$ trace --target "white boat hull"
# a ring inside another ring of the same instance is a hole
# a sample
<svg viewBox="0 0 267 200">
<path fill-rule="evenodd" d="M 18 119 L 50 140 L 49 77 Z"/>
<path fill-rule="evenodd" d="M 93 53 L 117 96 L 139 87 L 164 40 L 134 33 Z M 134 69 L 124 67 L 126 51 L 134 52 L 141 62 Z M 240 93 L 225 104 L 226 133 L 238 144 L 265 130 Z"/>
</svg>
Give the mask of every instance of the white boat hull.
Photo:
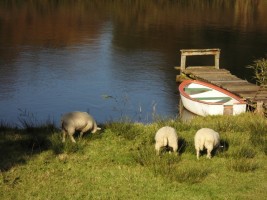
<svg viewBox="0 0 267 200">
<path fill-rule="evenodd" d="M 193 113 L 201 116 L 214 115 L 237 115 L 246 112 L 246 103 L 242 99 L 231 93 L 223 89 L 211 84 L 199 81 L 193 80 L 187 80 L 182 83 L 179 87 L 180 94 L 182 103 L 185 108 Z"/>
<path fill-rule="evenodd" d="M 226 112 L 225 110 L 227 106 L 221 105 L 217 105 L 207 104 L 199 102 L 194 101 L 187 98 L 181 95 L 181 99 L 184 107 L 191 112 L 201 116 L 214 115 L 222 115 L 226 114 Z M 244 104 L 237 104 L 232 106 L 232 115 L 237 115 L 242 113 L 246 111 L 246 105 Z"/>
</svg>

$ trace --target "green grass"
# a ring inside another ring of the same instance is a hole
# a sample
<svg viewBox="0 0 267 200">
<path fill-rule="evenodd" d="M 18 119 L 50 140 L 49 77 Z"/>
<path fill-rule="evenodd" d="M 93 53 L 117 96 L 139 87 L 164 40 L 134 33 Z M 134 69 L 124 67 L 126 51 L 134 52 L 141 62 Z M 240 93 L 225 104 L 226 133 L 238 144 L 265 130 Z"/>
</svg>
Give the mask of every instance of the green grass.
<svg viewBox="0 0 267 200">
<path fill-rule="evenodd" d="M 50 124 L 37 127 L 26 126 L 23 130 L 2 124 L 0 128 L 0 167 L 1 171 L 0 188 L 0 199 L 265 199 L 267 187 L 266 144 L 267 138 L 266 119 L 249 113 L 237 116 L 220 116 L 198 117 L 189 122 L 183 122 L 179 119 L 159 120 L 153 123 L 144 125 L 139 123 L 121 122 L 105 123 L 100 132 L 93 134 L 86 134 L 82 139 L 78 139 L 76 144 L 71 143 L 69 137 L 64 145 L 61 141 L 60 131 Z M 220 133 L 221 139 L 225 147 L 222 151 L 217 152 L 211 160 L 207 159 L 205 153 L 198 161 L 195 154 L 193 138 L 197 130 L 203 127 L 212 128 Z M 164 151 L 157 157 L 154 148 L 154 135 L 159 128 L 166 125 L 173 126 L 177 131 L 179 138 L 179 155 L 171 154 Z"/>
</svg>

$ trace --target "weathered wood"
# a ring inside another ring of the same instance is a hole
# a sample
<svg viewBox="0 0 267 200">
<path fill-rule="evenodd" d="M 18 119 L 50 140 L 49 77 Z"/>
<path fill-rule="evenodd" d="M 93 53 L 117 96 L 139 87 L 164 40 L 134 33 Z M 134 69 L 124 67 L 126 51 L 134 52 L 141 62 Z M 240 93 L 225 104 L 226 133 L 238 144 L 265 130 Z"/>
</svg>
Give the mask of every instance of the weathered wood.
<svg viewBox="0 0 267 200">
<path fill-rule="evenodd" d="M 184 71 L 186 67 L 186 56 L 182 54 L 181 57 L 181 71 Z"/>
<path fill-rule="evenodd" d="M 207 55 L 214 55 L 214 60 L 215 66 L 214 64 L 215 69 L 219 69 L 219 63 L 220 53 L 220 49 L 182 49 L 181 52 L 181 64 L 180 68 L 181 74 L 186 68 L 186 56 Z"/>
<path fill-rule="evenodd" d="M 200 55 L 216 55 L 220 53 L 220 49 L 216 48 L 212 48 L 214 49 L 182 49 L 180 50 L 182 54 L 187 56 Z"/>
<path fill-rule="evenodd" d="M 221 83 L 221 85 L 234 84 L 238 84 L 247 83 L 247 81 L 245 80 L 240 79 L 236 79 L 234 80 L 214 80 L 213 82 L 216 84 L 220 85 Z"/>
<path fill-rule="evenodd" d="M 255 96 L 256 92 L 252 91 L 230 91 L 241 97 L 245 99 L 245 100 L 249 100 L 253 101 Z"/>
<path fill-rule="evenodd" d="M 256 94 L 256 97 L 263 97 L 263 96 L 267 98 L 267 92 L 265 91 L 266 92 L 261 92 Z"/>
<path fill-rule="evenodd" d="M 209 82 L 222 81 L 226 81 L 224 82 L 231 81 L 239 81 L 241 80 L 237 79 L 238 78 L 232 75 L 226 76 L 217 75 L 215 74 L 211 75 L 213 74 L 194 74 L 194 76 L 199 77 L 204 80 L 208 80 Z"/>
<path fill-rule="evenodd" d="M 239 79 L 240 80 L 232 81 L 226 81 L 228 80 L 222 81 L 218 81 L 218 84 L 223 84 L 225 86 L 244 86 L 242 87 L 252 86 L 256 88 L 258 88 L 260 87 L 255 85 L 251 83 L 250 83 L 245 80 Z"/>
<path fill-rule="evenodd" d="M 253 91 L 257 92 L 257 87 L 253 86 L 248 86 L 250 85 L 245 86 L 245 87 L 241 85 L 240 86 L 236 85 L 236 86 L 234 85 L 230 86 L 232 85 L 226 86 L 224 85 L 223 87 L 230 91 Z"/>
<path fill-rule="evenodd" d="M 191 73 L 189 72 L 196 74 L 196 73 L 199 74 L 210 74 L 208 73 L 213 74 L 217 73 L 220 74 L 230 74 L 230 72 L 226 70 L 214 69 L 211 68 L 207 69 L 209 68 L 203 69 L 199 68 L 193 69 L 187 69 L 189 68 L 186 69 L 187 73 Z"/>
<path fill-rule="evenodd" d="M 257 104 L 255 112 L 256 113 L 263 116 L 264 114 L 264 106 L 263 108 L 264 102 L 262 101 L 257 101 Z"/>
</svg>

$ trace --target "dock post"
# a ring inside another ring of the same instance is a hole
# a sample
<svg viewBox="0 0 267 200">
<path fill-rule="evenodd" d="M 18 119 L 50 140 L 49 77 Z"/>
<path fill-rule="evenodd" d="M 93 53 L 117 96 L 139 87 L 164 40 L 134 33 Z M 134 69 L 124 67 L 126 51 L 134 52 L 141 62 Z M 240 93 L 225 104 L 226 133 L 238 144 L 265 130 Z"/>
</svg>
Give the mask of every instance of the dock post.
<svg viewBox="0 0 267 200">
<path fill-rule="evenodd" d="M 219 69 L 219 64 L 220 54 L 220 50 L 218 49 L 214 57 L 215 57 L 215 68 L 218 69 Z"/>
<path fill-rule="evenodd" d="M 180 71 L 180 75 L 185 69 L 186 57 L 185 54 L 184 56 L 182 52 L 181 57 L 181 62 Z"/>
<path fill-rule="evenodd" d="M 263 101 L 257 101 L 257 103 L 255 113 L 259 114 L 260 115 L 264 115 L 264 112 L 263 103 L 264 105 Z"/>
</svg>

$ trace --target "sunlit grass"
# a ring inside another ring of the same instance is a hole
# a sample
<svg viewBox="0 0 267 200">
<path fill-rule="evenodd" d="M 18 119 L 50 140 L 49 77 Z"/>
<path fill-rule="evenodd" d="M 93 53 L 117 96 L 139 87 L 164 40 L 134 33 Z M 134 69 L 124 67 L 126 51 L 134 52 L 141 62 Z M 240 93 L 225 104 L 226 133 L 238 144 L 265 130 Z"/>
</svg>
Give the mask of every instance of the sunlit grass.
<svg viewBox="0 0 267 200">
<path fill-rule="evenodd" d="M 249 172 L 257 170 L 260 166 L 259 162 L 257 161 L 259 160 L 252 159 L 240 158 L 238 159 L 231 159 L 228 164 L 228 169 L 233 170 L 239 172 Z"/>
<path fill-rule="evenodd" d="M 150 124 L 132 123 L 128 121 L 112 122 L 103 125 L 103 130 L 94 134 L 86 133 L 83 138 L 78 138 L 75 145 L 68 139 L 63 145 L 61 132 L 51 125 L 21 129 L 4 126 L 0 129 L 0 150 L 6 154 L 0 154 L 0 167 L 1 171 L 0 192 L 1 199 L 167 199 L 174 199 L 187 197 L 187 199 L 207 199 L 211 198 L 224 199 L 241 199 L 245 196 L 252 197 L 256 195 L 258 199 L 264 199 L 267 184 L 266 165 L 266 129 L 266 119 L 248 113 L 238 116 L 226 116 L 198 117 L 188 122 L 183 122 L 179 119 L 159 120 Z M 201 156 L 199 161 L 196 158 L 193 139 L 196 132 L 200 127 L 210 127 L 220 133 L 221 139 L 225 147 L 222 151 L 218 151 L 211 159 L 207 159 L 205 155 Z M 179 139 L 179 154 L 169 153 L 163 150 L 161 154 L 157 156 L 154 147 L 154 137 L 157 130 L 164 125 L 173 126 L 177 131 Z"/>
</svg>

